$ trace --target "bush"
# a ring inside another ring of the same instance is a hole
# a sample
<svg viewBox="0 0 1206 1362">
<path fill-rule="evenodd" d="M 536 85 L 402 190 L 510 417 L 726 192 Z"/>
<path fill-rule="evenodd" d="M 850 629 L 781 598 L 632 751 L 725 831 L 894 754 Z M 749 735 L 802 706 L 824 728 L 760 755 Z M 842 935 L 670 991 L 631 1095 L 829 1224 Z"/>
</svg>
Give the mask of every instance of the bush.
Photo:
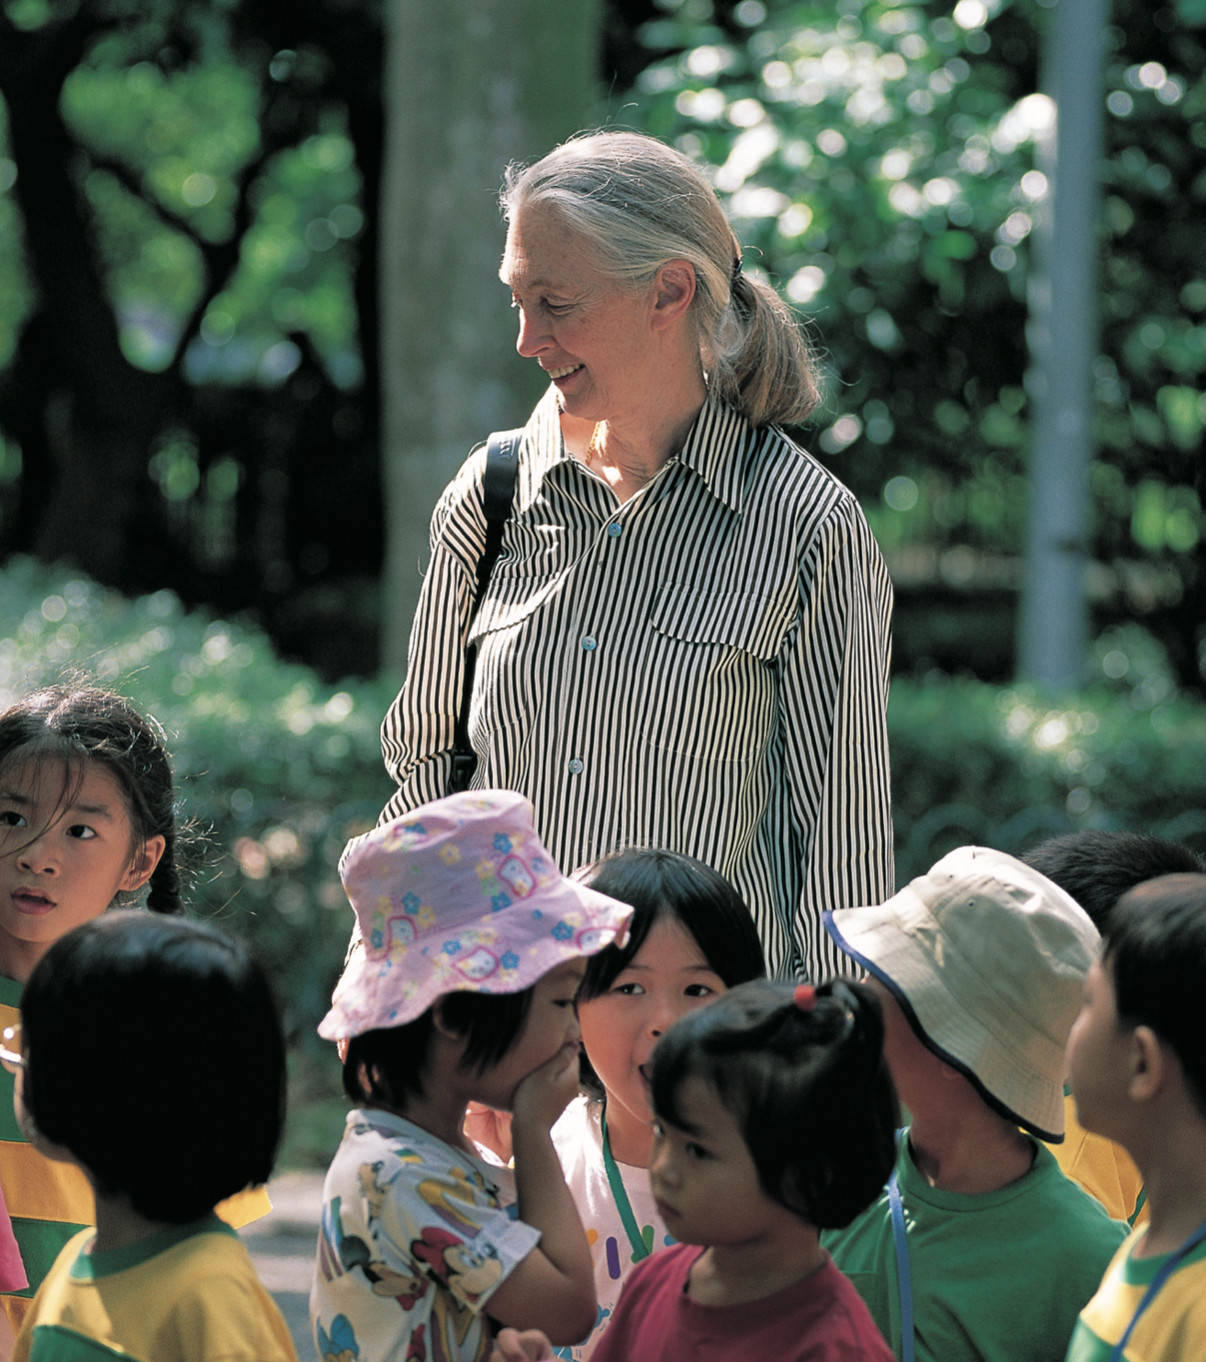
<svg viewBox="0 0 1206 1362">
<path fill-rule="evenodd" d="M 291 1039 L 314 1041 L 314 1027 L 325 1010 L 346 949 L 353 916 L 337 876 L 337 859 L 348 837 L 372 825 L 391 790 L 380 757 L 378 729 L 392 695 L 389 687 L 357 681 L 327 687 L 307 668 L 279 660 L 265 637 L 252 626 L 184 611 L 175 596 L 163 591 L 131 602 L 65 570 L 14 558 L 0 570 L 0 709 L 28 690 L 66 678 L 85 678 L 118 691 L 160 721 L 167 733 L 179 790 L 181 817 L 199 831 L 191 899 L 195 912 L 248 939 L 273 974 Z"/>
<path fill-rule="evenodd" d="M 1018 854 L 1048 836 L 1088 827 L 1154 832 L 1206 851 L 1206 706 L 1179 697 L 1162 673 L 1148 671 L 1125 689 L 1098 684 L 1081 692 L 1052 696 L 1031 685 L 1000 687 L 933 674 L 921 680 L 895 680 L 889 708 L 898 884 L 920 874 L 955 845 L 977 842 Z M 1105 656 L 1116 668 L 1124 639 L 1106 643 Z"/>
<path fill-rule="evenodd" d="M 311 1045 L 343 958 L 352 917 L 336 873 L 339 854 L 348 837 L 371 826 L 391 789 L 380 760 L 378 729 L 394 686 L 356 681 L 325 687 L 308 668 L 280 661 L 263 635 L 248 625 L 186 612 L 166 591 L 130 602 L 71 573 L 17 559 L 0 570 L 0 706 L 31 688 L 80 672 L 127 695 L 165 725 L 173 754 L 183 814 L 207 833 L 192 899 L 197 911 L 248 938 L 274 974 L 291 1039 Z M 1115 632 L 1097 646 L 1102 682 L 1083 692 L 1053 698 L 1030 686 L 1001 687 L 937 674 L 895 680 L 889 710 L 899 884 L 921 873 L 953 846 L 973 841 L 1018 853 L 1047 835 L 1089 826 L 1155 831 L 1206 849 L 1206 707 L 1179 697 L 1152 642 L 1135 630 Z"/>
</svg>

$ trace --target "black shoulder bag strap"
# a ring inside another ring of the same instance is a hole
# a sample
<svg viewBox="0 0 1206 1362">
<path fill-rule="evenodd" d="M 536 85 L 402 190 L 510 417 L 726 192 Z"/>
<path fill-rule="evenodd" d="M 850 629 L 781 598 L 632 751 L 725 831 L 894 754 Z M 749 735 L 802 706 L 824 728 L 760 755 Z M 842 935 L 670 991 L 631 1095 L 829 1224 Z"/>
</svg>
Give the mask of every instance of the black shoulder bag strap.
<svg viewBox="0 0 1206 1362">
<path fill-rule="evenodd" d="M 495 432 L 489 437 L 483 487 L 487 531 L 485 545 L 476 567 L 476 583 L 470 618 L 470 628 L 476 615 L 501 547 L 504 526 L 510 516 L 517 476 L 517 459 L 523 428 L 504 432 Z M 466 643 L 463 682 L 460 705 L 454 732 L 449 792 L 458 793 L 467 790 L 478 760 L 469 740 L 468 719 L 476 662 L 476 644 Z"/>
</svg>

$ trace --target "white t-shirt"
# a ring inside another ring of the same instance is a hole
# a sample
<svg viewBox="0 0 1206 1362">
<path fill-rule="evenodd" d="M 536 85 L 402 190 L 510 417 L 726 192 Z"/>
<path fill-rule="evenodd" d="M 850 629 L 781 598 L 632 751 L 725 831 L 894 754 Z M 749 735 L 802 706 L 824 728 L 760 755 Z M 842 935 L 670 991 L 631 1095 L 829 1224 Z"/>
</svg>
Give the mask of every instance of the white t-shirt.
<svg viewBox="0 0 1206 1362">
<path fill-rule="evenodd" d="M 582 1095 L 572 1102 L 552 1130 L 552 1137 L 568 1185 L 584 1225 L 591 1249 L 598 1306 L 596 1325 L 584 1344 L 553 1350 L 556 1357 L 582 1362 L 590 1358 L 610 1317 L 624 1281 L 634 1265 L 634 1252 L 611 1193 L 602 1156 L 601 1103 Z M 616 1163 L 638 1230 L 652 1252 L 674 1243 L 656 1211 L 647 1169 Z"/>
</svg>

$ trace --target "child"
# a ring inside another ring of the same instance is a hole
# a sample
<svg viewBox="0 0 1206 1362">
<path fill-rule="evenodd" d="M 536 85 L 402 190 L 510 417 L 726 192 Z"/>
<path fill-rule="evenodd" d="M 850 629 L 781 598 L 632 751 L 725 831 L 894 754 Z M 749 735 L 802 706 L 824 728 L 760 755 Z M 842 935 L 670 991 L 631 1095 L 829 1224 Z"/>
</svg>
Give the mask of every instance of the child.
<svg viewBox="0 0 1206 1362">
<path fill-rule="evenodd" d="M 1078 1114 L 1085 1127 L 1121 1143 L 1134 1157 L 1148 1187 L 1149 1224 L 1134 1231 L 1111 1262 L 1098 1291 L 1080 1314 L 1067 1354 L 1068 1362 L 1104 1362 L 1109 1358 L 1148 1362 L 1188 1362 L 1206 1355 L 1206 1034 L 1202 1025 L 1201 997 L 1206 971 L 1206 874 L 1175 874 L 1148 881 L 1124 895 L 1108 916 L 1101 960 L 1090 967 L 1083 1002 L 1068 1043 L 1068 1065 Z"/>
<path fill-rule="evenodd" d="M 646 1259 L 633 1270 L 595 1354 L 596 1362 L 675 1361 L 775 1362 L 890 1362 L 891 1355 L 854 1290 L 820 1247 L 819 1228 L 844 1225 L 876 1196 L 892 1167 L 898 1108 L 882 1054 L 883 1025 L 873 997 L 858 985 L 793 986 L 760 981 L 740 985 L 712 1004 L 680 1019 L 658 1043 L 651 1070 L 656 1135 L 649 1176 L 659 1211 L 678 1244 Z"/>
<path fill-rule="evenodd" d="M 1165 874 L 1206 872 L 1206 863 L 1185 845 L 1147 834 L 1091 829 L 1051 838 L 1027 852 L 1022 860 L 1071 895 L 1102 933 L 1109 910 L 1126 891 L 1141 883 Z M 1085 1130 L 1077 1119 L 1073 1099 L 1065 1093 L 1065 1140 L 1051 1150 L 1065 1174 L 1098 1199 L 1113 1217 L 1135 1225 L 1145 1218 L 1142 1178 L 1126 1151 L 1113 1142 Z"/>
<path fill-rule="evenodd" d="M 589 1359 L 633 1265 L 670 1241 L 656 1209 L 647 1174 L 653 1143 L 649 1063 L 655 1043 L 676 1019 L 740 983 L 765 976 L 761 945 L 748 908 L 724 878 L 693 858 L 664 850 L 626 850 L 607 857 L 592 868 L 586 879 L 595 889 L 634 907 L 628 942 L 603 949 L 588 962 L 578 997 L 578 1016 L 583 1038 L 581 1077 L 587 1093 L 573 1101 L 552 1132 L 567 1182 L 590 1239 L 599 1312 L 594 1331 L 582 1345 L 559 1350 L 558 1357 Z"/>
<path fill-rule="evenodd" d="M 176 857 L 175 795 L 170 763 L 157 729 L 116 694 L 86 686 L 55 686 L 29 694 L 0 714 L 0 1029 L 16 1024 L 23 986 L 48 948 L 76 925 L 97 917 L 113 903 L 131 903 L 147 885 L 146 906 L 157 914 L 179 914 L 182 904 Z M 19 1327 L 32 1294 L 65 1243 L 95 1219 L 88 1179 L 72 1164 L 49 1162 L 27 1145 L 12 1116 L 12 1076 L 0 1070 L 0 1180 L 31 1285 L 28 1290 L 0 1297 L 13 1329 Z M 257 1188 L 219 1210 L 232 1224 L 242 1224 L 271 1209 L 264 1191 Z"/>
<path fill-rule="evenodd" d="M 1063 1125 L 1064 1044 L 1078 1008 L 1082 982 L 1097 949 L 1097 932 L 1083 911 L 1055 885 L 1010 856 L 982 847 L 956 849 L 883 905 L 827 913 L 824 925 L 838 945 L 865 970 L 884 1010 L 885 1052 L 900 1098 L 911 1117 L 887 1192 L 848 1227 L 824 1237 L 838 1267 L 849 1275 L 899 1358 L 928 1362 L 1059 1362 L 1080 1310 L 1126 1230 L 1062 1174 L 1041 1140 L 1059 1140 Z"/>
<path fill-rule="evenodd" d="M 41 1284 L 17 1339 L 13 1362 L 34 1358 L 122 1358 L 130 1362 L 296 1362 L 288 1331 L 236 1233 L 213 1213 L 215 1202 L 270 1175 L 285 1116 L 285 1055 L 280 1021 L 265 977 L 240 945 L 208 925 L 134 911 L 116 911 L 80 926 L 50 947 L 28 981 L 23 998 L 16 1110 L 28 1140 L 50 1159 L 70 1159 L 84 1171 L 95 1192 L 96 1229 L 82 1231 L 65 1246 Z"/>
<path fill-rule="evenodd" d="M 596 1314 L 589 1249 L 548 1133 L 577 1087 L 578 1026 L 573 1005 L 586 957 L 622 937 L 632 912 L 627 906 L 562 876 L 536 837 L 527 800 L 506 791 L 477 791 L 436 801 L 368 834 L 351 852 L 341 873 L 358 919 L 359 937 L 319 1034 L 345 1044 L 343 1086 L 356 1104 L 326 1179 L 311 1314 L 321 1355 L 325 1339 L 364 1362 L 446 1358 L 485 1359 L 491 1347 L 489 1316 L 503 1324 L 540 1328 L 560 1342 L 574 1342 L 590 1330 Z M 483 1162 L 463 1131 L 469 1101 L 512 1113 L 514 1191 L 508 1170 Z"/>
</svg>

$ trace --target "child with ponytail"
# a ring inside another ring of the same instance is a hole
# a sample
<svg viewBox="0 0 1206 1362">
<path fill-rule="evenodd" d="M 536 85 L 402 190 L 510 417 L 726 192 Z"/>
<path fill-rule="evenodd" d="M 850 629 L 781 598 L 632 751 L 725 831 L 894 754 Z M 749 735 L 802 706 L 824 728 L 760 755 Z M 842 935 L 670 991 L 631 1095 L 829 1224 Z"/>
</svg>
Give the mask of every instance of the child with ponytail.
<svg viewBox="0 0 1206 1362">
<path fill-rule="evenodd" d="M 676 1023 L 659 1042 L 651 1063 L 655 1138 L 649 1177 L 659 1212 L 678 1244 L 642 1262 L 630 1275 L 595 1361 L 635 1358 L 794 1362 L 889 1362 L 892 1356 L 856 1292 L 819 1245 L 820 1230 L 845 1225 L 875 1199 L 892 1169 L 898 1108 L 882 1052 L 883 1025 L 876 999 L 861 986 L 838 982 L 818 988 L 759 981 L 742 985 Z"/>
<path fill-rule="evenodd" d="M 654 1141 L 649 1171 L 657 1211 L 677 1243 L 640 1261 L 628 1276 L 614 1313 L 594 1352 L 594 1362 L 890 1362 L 894 1358 L 854 1288 L 819 1245 L 820 1230 L 845 1225 L 876 1199 L 893 1166 L 898 1105 L 883 1056 L 883 1023 L 876 997 L 860 985 L 835 982 L 821 988 L 753 980 L 679 1019 L 658 1042 L 651 1064 Z M 497 1338 L 492 1362 L 550 1358 L 553 1351 L 536 1331 L 505 1330 Z"/>
</svg>

